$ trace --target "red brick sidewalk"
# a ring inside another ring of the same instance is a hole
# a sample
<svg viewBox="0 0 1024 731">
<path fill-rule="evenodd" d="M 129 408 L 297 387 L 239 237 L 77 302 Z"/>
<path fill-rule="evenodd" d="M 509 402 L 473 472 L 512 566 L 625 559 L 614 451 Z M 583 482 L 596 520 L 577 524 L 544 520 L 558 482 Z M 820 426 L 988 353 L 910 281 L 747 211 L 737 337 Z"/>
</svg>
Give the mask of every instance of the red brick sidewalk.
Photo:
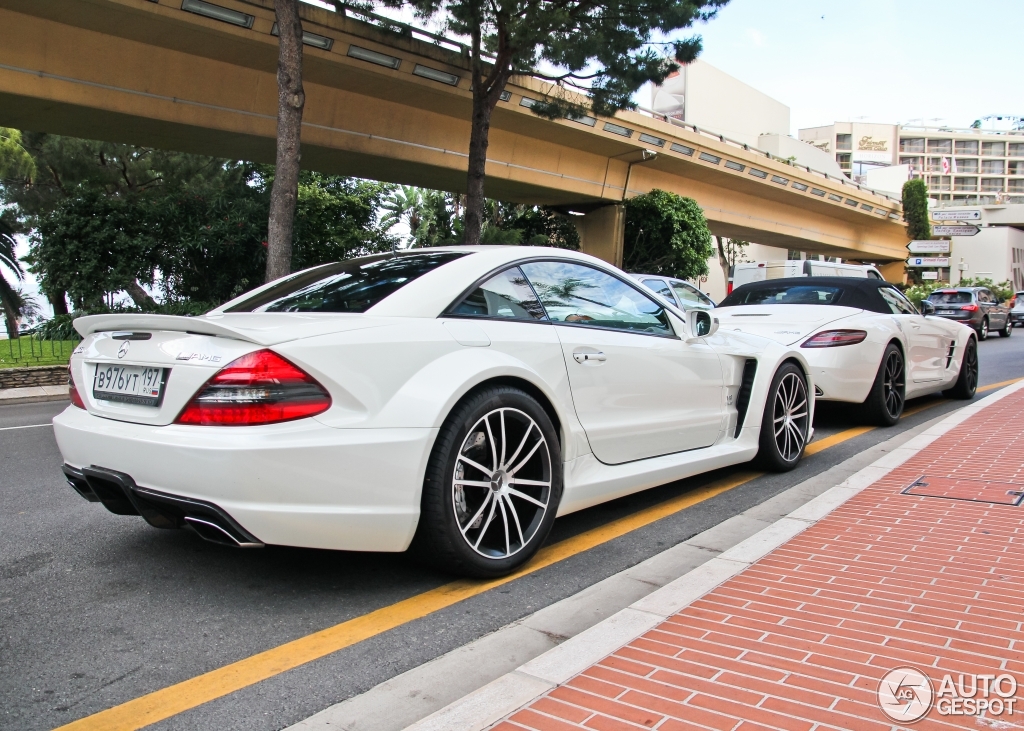
<svg viewBox="0 0 1024 731">
<path fill-rule="evenodd" d="M 1024 488 L 1024 389 L 985 408 L 800 534 L 662 624 L 494 726 L 495 731 L 653 728 L 671 731 L 694 729 L 900 729 L 879 708 L 877 691 L 884 673 L 900 666 L 915 666 L 929 677 L 936 693 L 948 673 L 956 683 L 960 674 L 1012 674 L 1021 685 L 1018 697 L 1024 697 L 1024 506 L 1014 506 Z M 940 715 L 936 706 L 912 728 L 1024 729 L 1024 705 L 1010 715 L 962 716 Z M 966 678 L 964 695 L 969 695 L 972 679 Z M 921 477 L 924 484 L 902 492 Z"/>
</svg>

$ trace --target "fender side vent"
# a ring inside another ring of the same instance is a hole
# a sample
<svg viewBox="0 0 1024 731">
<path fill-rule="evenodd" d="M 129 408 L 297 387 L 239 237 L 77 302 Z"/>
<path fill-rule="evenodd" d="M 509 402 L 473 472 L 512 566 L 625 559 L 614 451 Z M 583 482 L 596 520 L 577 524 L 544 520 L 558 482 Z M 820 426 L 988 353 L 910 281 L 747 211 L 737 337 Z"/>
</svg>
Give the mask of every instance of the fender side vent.
<svg viewBox="0 0 1024 731">
<path fill-rule="evenodd" d="M 946 366 L 947 370 L 950 367 L 954 357 L 955 347 L 955 340 L 950 342 L 950 343 L 947 355 L 946 362 Z"/>
<path fill-rule="evenodd" d="M 738 438 L 743 425 L 746 413 L 748 408 L 755 377 L 757 365 L 756 359 L 747 359 L 744 365 L 740 387 L 737 400 L 737 421 L 734 438 Z"/>
</svg>

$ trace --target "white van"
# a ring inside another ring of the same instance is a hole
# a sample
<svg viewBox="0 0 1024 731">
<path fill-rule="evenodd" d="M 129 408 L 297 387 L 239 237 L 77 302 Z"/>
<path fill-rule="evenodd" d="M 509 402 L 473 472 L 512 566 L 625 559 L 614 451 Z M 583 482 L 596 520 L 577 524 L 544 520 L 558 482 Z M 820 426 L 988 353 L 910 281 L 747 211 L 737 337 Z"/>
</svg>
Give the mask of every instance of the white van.
<svg viewBox="0 0 1024 731">
<path fill-rule="evenodd" d="M 808 260 L 772 261 L 741 263 L 735 265 L 729 288 L 730 293 L 735 288 L 749 283 L 774 279 L 808 276 L 836 276 L 884 279 L 877 268 L 871 265 L 857 265 Z"/>
</svg>

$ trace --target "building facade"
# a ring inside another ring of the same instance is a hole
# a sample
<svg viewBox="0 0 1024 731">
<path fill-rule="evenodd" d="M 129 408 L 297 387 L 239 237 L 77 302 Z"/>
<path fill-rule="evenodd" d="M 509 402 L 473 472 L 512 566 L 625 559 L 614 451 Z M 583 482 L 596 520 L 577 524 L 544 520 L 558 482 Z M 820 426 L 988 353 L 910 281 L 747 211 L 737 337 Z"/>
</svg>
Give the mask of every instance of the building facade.
<svg viewBox="0 0 1024 731">
<path fill-rule="evenodd" d="M 868 184 L 868 172 L 881 167 L 906 164 L 911 178 L 922 178 L 927 183 L 930 197 L 940 205 L 983 205 L 1024 203 L 1024 130 L 998 131 L 975 128 L 959 129 L 954 128 L 838 122 L 832 125 L 799 130 L 801 140 L 833 155 L 842 169 L 858 182 Z"/>
</svg>

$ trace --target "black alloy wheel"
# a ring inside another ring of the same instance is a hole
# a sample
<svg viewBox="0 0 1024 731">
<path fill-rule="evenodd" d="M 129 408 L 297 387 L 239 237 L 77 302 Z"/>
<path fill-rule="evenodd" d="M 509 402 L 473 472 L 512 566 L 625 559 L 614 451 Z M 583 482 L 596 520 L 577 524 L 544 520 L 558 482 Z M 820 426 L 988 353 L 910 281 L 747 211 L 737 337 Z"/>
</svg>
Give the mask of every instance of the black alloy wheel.
<svg viewBox="0 0 1024 731">
<path fill-rule="evenodd" d="M 532 397 L 520 389 L 496 385 L 470 394 L 454 409 L 439 432 L 427 469 L 422 495 L 420 519 L 410 552 L 417 558 L 443 570 L 463 575 L 486 578 L 507 575 L 530 559 L 545 540 L 553 524 L 562 492 L 562 465 L 558 435 L 546 410 Z"/>
<path fill-rule="evenodd" d="M 965 347 L 958 377 L 954 385 L 944 393 L 949 397 L 958 399 L 969 400 L 973 398 L 977 391 L 979 376 L 979 364 L 977 343 L 972 336 Z"/>
<path fill-rule="evenodd" d="M 793 363 L 789 362 L 783 364 L 774 375 L 768 394 L 763 414 L 758 453 L 756 459 L 759 464 L 768 470 L 782 472 L 791 470 L 798 464 L 803 454 L 810 431 L 810 404 L 806 377 L 802 369 Z"/>
<path fill-rule="evenodd" d="M 864 404 L 867 419 L 870 423 L 882 426 L 891 426 L 897 423 L 902 415 L 905 405 L 905 361 L 902 351 L 896 343 L 889 343 L 884 352 L 873 386 Z"/>
</svg>

